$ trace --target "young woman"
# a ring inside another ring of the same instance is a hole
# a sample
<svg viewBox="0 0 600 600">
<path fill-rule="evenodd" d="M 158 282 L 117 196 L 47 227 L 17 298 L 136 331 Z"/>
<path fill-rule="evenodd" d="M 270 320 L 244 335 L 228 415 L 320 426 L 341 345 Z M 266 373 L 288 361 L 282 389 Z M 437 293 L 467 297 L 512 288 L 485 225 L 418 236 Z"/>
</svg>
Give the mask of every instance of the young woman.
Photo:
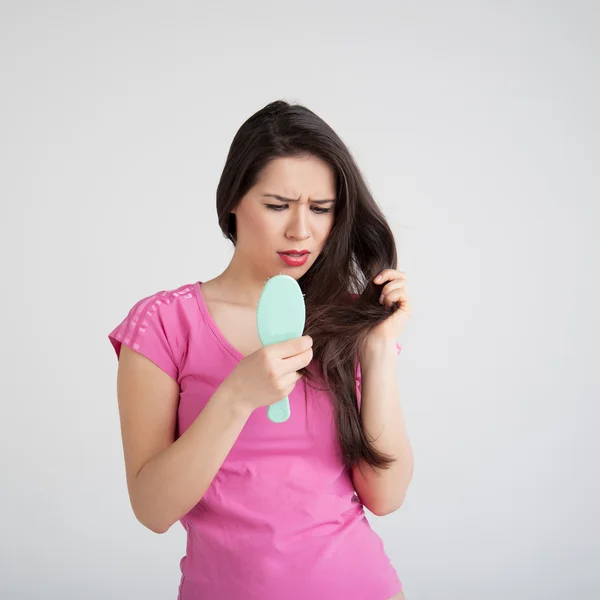
<svg viewBox="0 0 600 600">
<path fill-rule="evenodd" d="M 363 506 L 377 515 L 386 515 L 401 506 L 413 472 L 412 452 L 405 428 L 396 379 L 397 339 L 411 310 L 404 273 L 397 271 L 394 239 L 387 222 L 372 197 L 347 147 L 323 120 L 303 106 L 277 101 L 268 105 L 245 121 L 233 140 L 217 191 L 219 226 L 234 245 L 234 256 L 225 271 L 210 281 L 198 281 L 153 294 L 138 301 L 109 336 L 119 359 L 117 387 L 128 489 L 132 508 L 139 521 L 154 532 L 163 533 L 179 520 L 187 532 L 187 550 L 180 562 L 179 600 L 383 600 L 404 598 L 401 583 L 376 533 L 369 526 Z M 281 272 L 296 278 L 306 298 L 306 324 L 304 336 L 262 348 L 256 328 L 256 307 L 266 280 Z M 289 395 L 292 417 L 282 424 L 269 421 L 266 407 Z"/>
</svg>

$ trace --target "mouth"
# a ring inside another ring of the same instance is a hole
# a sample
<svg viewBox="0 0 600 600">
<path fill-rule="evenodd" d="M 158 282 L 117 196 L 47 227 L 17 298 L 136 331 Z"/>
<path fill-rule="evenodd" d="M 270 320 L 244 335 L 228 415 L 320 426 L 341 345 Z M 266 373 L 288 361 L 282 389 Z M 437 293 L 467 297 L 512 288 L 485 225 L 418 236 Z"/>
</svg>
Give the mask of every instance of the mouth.
<svg viewBox="0 0 600 600">
<path fill-rule="evenodd" d="M 293 250 L 279 252 L 281 253 L 279 254 L 284 254 L 296 257 L 301 256 L 307 254 L 309 254 L 309 251 L 304 249 L 302 250 L 291 249 Z"/>
<path fill-rule="evenodd" d="M 283 261 L 290 266 L 301 266 L 305 264 L 308 259 L 310 253 L 306 250 L 291 250 L 293 251 L 278 252 Z"/>
</svg>

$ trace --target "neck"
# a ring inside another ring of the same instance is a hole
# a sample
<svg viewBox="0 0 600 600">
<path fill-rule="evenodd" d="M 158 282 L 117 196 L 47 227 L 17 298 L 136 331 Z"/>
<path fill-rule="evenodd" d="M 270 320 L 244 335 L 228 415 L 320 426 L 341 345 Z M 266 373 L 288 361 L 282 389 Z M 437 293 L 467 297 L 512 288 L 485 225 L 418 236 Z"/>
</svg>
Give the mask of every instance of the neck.
<svg viewBox="0 0 600 600">
<path fill-rule="evenodd" d="M 242 260 L 238 253 L 235 252 L 227 268 L 218 276 L 213 281 L 219 291 L 219 296 L 223 299 L 232 303 L 250 307 L 256 307 L 265 284 L 270 275 L 259 269 L 254 265 L 250 264 L 246 261 Z"/>
</svg>

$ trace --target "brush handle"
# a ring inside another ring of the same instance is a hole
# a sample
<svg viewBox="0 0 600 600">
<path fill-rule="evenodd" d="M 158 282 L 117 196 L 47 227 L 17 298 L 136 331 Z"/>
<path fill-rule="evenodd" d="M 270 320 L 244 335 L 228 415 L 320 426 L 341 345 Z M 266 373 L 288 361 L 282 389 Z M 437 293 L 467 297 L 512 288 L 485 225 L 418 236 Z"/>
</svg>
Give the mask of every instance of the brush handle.
<svg viewBox="0 0 600 600">
<path fill-rule="evenodd" d="M 279 401 L 273 404 L 268 406 L 267 415 L 270 420 L 275 423 L 281 423 L 287 421 L 290 417 L 290 410 L 289 397 L 286 397 Z"/>
</svg>

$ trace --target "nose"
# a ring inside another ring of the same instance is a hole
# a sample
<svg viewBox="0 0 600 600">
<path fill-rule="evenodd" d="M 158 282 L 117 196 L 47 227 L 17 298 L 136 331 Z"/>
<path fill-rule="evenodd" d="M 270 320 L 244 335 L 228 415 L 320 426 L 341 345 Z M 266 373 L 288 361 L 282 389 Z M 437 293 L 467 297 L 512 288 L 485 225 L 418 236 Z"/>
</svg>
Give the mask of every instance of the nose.
<svg viewBox="0 0 600 600">
<path fill-rule="evenodd" d="M 298 206 L 296 211 L 290 211 L 290 221 L 287 227 L 286 236 L 290 239 L 302 241 L 310 237 L 308 221 L 308 217 L 302 207 Z"/>
</svg>

